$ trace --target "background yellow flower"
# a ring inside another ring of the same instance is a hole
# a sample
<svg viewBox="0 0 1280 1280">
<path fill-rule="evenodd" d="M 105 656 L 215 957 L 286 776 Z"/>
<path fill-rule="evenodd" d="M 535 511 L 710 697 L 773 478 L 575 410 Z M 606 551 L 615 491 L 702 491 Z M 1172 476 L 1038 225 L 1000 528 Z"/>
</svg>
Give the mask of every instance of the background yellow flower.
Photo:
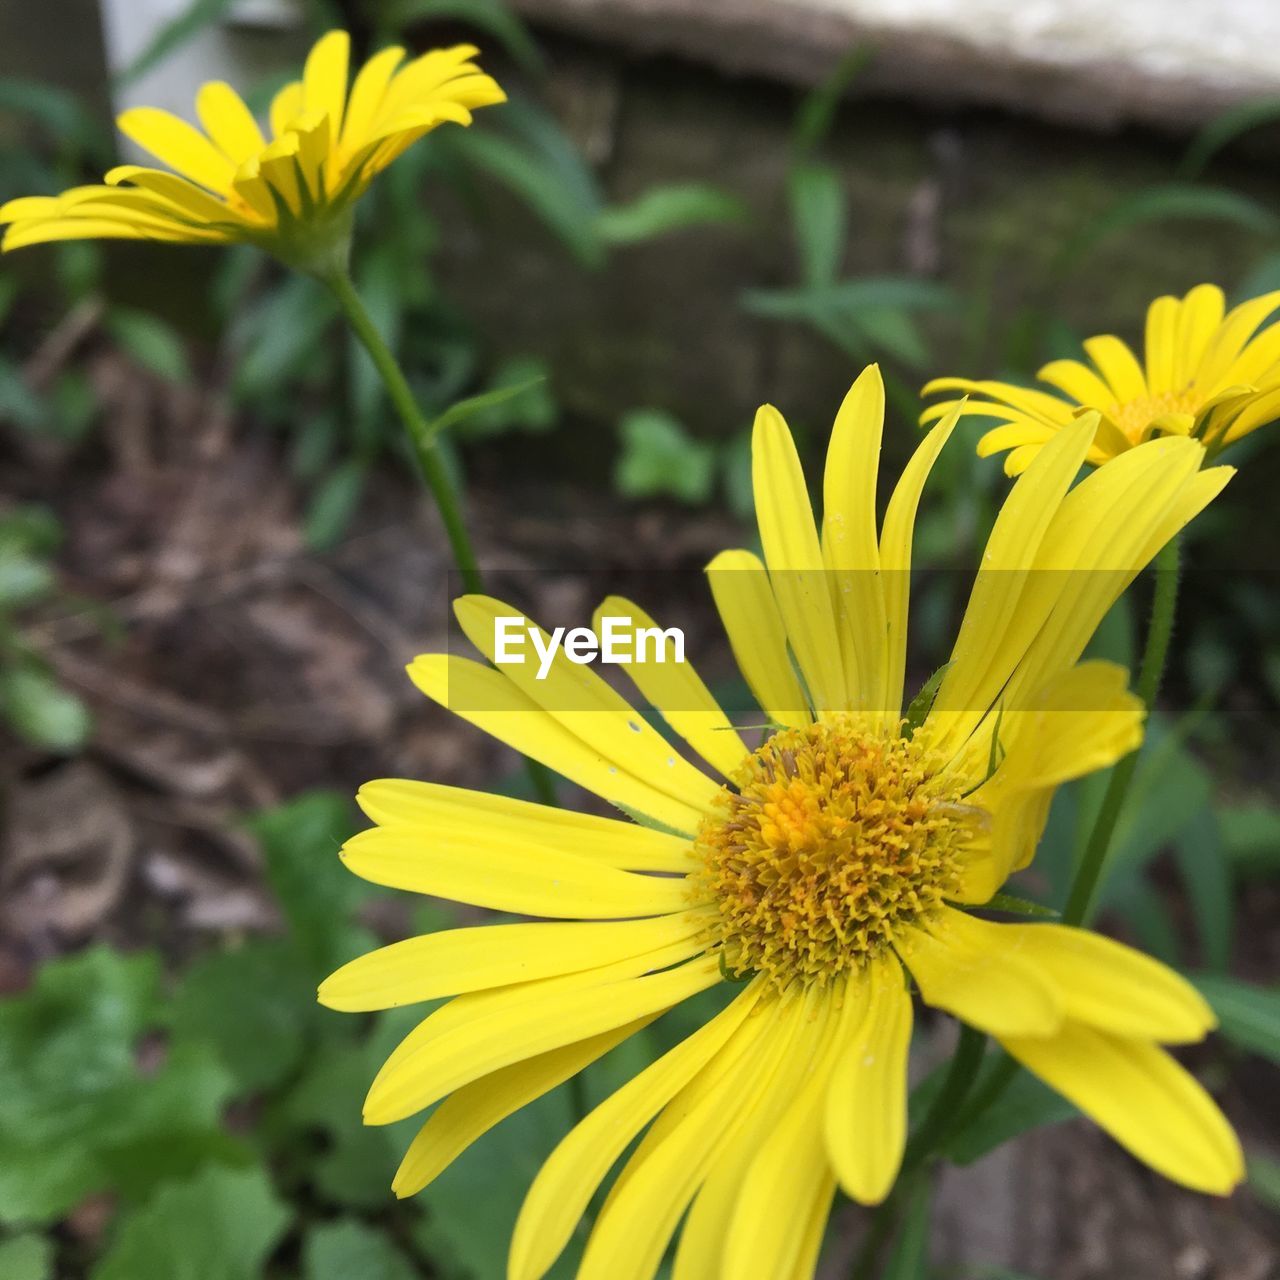
<svg viewBox="0 0 1280 1280">
<path fill-rule="evenodd" d="M 1005 471 L 1018 475 L 1050 438 L 1084 411 L 1100 415 L 1100 427 L 1086 459 L 1097 466 L 1160 434 L 1197 436 L 1211 455 L 1280 415 L 1280 324 L 1259 329 L 1280 304 L 1280 292 L 1266 293 L 1226 312 L 1221 288 L 1203 283 L 1180 298 L 1165 295 L 1152 302 L 1147 313 L 1144 362 L 1118 337 L 1102 334 L 1083 343 L 1091 364 L 1069 359 L 1054 360 L 1037 371 L 1038 379 L 1058 389 L 1059 396 L 1001 381 L 947 377 L 931 380 L 921 393 L 959 392 L 972 395 L 960 413 L 1002 419 L 1004 424 L 983 434 L 977 447 L 981 457 L 1008 450 Z M 925 410 L 920 421 L 928 424 L 948 414 L 956 402 L 948 399 Z"/>
<path fill-rule="evenodd" d="M 471 45 L 431 51 L 406 62 L 403 48 L 385 48 L 360 69 L 348 91 L 349 35 L 331 30 L 312 47 L 301 79 L 282 87 L 270 105 L 268 138 L 238 93 L 224 82 L 204 84 L 195 99 L 201 129 L 161 109 L 142 107 L 124 112 L 117 121 L 121 132 L 169 167 L 167 171 L 130 164 L 111 169 L 102 185 L 76 187 L 57 196 L 24 196 L 0 206 L 0 223 L 10 223 L 2 244 L 5 250 L 56 240 L 115 238 L 196 244 L 253 243 L 299 266 L 310 267 L 346 243 L 352 207 L 372 180 L 419 138 L 444 123 L 470 125 L 473 109 L 505 101 L 504 92 L 472 60 L 478 51 Z"/>
</svg>

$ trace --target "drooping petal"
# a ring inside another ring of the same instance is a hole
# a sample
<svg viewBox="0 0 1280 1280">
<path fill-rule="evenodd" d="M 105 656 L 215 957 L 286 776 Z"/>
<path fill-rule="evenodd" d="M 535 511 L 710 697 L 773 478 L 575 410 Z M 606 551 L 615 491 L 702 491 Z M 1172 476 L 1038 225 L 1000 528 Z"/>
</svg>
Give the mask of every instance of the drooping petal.
<svg viewBox="0 0 1280 1280">
<path fill-rule="evenodd" d="M 912 1005 L 898 960 L 889 954 L 869 963 L 859 981 L 850 981 L 838 1053 L 827 1087 L 824 1118 L 825 1148 L 840 1185 L 849 1196 L 861 1204 L 878 1204 L 886 1197 L 896 1178 L 905 1145 L 907 1122 L 907 1062 L 912 1026 Z"/>
<path fill-rule="evenodd" d="M 642 654 L 639 640 L 627 648 L 631 659 L 620 664 L 645 699 L 658 709 L 667 723 L 706 761 L 726 776 L 733 774 L 750 751 L 688 659 L 678 662 L 667 655 L 661 659 L 663 642 L 660 638 L 652 647 L 645 646 Z M 607 618 L 621 619 L 632 636 L 641 631 L 660 636 L 663 632 L 650 615 L 629 600 L 610 595 L 593 614 L 593 626 L 602 639 Z"/>
<path fill-rule="evenodd" d="M 1004 948 L 1035 966 L 1058 989 L 1068 1021 L 1089 1025 L 1122 1037 L 1169 1043 L 1186 1043 L 1200 1041 L 1217 1023 L 1214 1013 L 1199 992 L 1175 971 L 1136 950 L 1089 931 L 1050 923 L 999 925 Z"/>
<path fill-rule="evenodd" d="M 461 1088 L 446 1098 L 427 1120 L 409 1146 L 394 1177 L 391 1188 L 398 1198 L 410 1197 L 425 1188 L 465 1150 L 498 1123 L 590 1065 L 654 1019 L 649 1016 L 592 1037 L 513 1064 Z"/>
<path fill-rule="evenodd" d="M 543 1165 L 526 1195 L 512 1238 L 509 1267 L 510 1280 L 537 1280 L 551 1267 L 569 1239 L 608 1170 L 645 1125 L 709 1063 L 718 1057 L 743 1058 L 768 1026 L 764 1018 L 748 1024 L 748 1015 L 756 1008 L 763 989 L 759 981 L 746 988 L 732 1004 L 610 1096 L 567 1135 Z"/>
<path fill-rule="evenodd" d="M 597 988 L 562 991 L 470 1021 L 443 1032 L 389 1074 L 385 1068 L 373 1084 L 365 1105 L 366 1124 L 385 1124 L 410 1116 L 472 1081 L 524 1059 L 594 1036 L 638 1019 L 660 1013 L 721 981 L 717 961 L 702 956 L 667 970 Z"/>
<path fill-rule="evenodd" d="M 948 908 L 924 925 L 904 930 L 894 946 L 915 979 L 925 1002 L 950 1013 L 973 1026 L 996 1035 L 1052 1035 L 1062 1024 L 1065 1011 L 1058 991 L 1039 969 L 1004 947 L 1004 927 Z"/>
<path fill-rule="evenodd" d="M 757 702 L 773 722 L 786 727 L 804 727 L 812 721 L 807 700 L 791 664 L 783 622 L 763 563 L 748 551 L 725 551 L 716 556 L 706 570 L 713 597 L 738 665 Z"/>
<path fill-rule="evenodd" d="M 1000 1038 L 1012 1056 L 1077 1106 L 1137 1158 L 1173 1181 L 1208 1194 L 1226 1195 L 1241 1181 L 1245 1169 L 1238 1139 L 1209 1094 L 1167 1052 L 1143 1040 L 1128 1039 L 1076 1023 L 1066 1023 L 1057 1035 L 1044 1038 Z"/>
</svg>

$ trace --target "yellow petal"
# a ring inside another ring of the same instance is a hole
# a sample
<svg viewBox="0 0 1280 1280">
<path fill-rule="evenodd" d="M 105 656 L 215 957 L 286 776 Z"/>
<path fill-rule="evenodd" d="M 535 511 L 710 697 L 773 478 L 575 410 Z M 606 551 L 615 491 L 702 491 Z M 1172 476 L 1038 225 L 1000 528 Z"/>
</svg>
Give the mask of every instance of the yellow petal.
<svg viewBox="0 0 1280 1280">
<path fill-rule="evenodd" d="M 438 1035 L 428 1047 L 409 1057 L 396 1072 L 379 1075 L 366 1100 L 364 1116 L 367 1124 L 388 1124 L 420 1111 L 451 1092 L 487 1074 L 528 1058 L 665 1010 L 721 981 L 717 961 L 701 957 L 669 970 L 598 988 L 564 991 L 468 1022 Z"/>
<path fill-rule="evenodd" d="M 350 36 L 343 30 L 333 30 L 321 37 L 312 48 L 305 63 L 303 77 L 303 110 L 328 118 L 326 153 L 341 134 L 347 89 L 350 46 Z"/>
<path fill-rule="evenodd" d="M 569 1079 L 652 1021 L 650 1016 L 609 1031 L 514 1064 L 471 1083 L 446 1098 L 423 1125 L 409 1147 L 393 1179 L 392 1190 L 399 1199 L 412 1196 L 426 1187 L 475 1141 L 499 1122 Z"/>
<path fill-rule="evenodd" d="M 1063 1004 L 1057 991 L 1035 966 L 1006 950 L 1004 927 L 946 907 L 923 925 L 903 932 L 894 944 L 917 983 L 925 1003 L 944 1009 L 974 1027 L 999 1035 L 1051 1035 L 1063 1024 Z"/>
<path fill-rule="evenodd" d="M 695 860 L 688 840 L 624 820 L 596 816 L 494 794 L 415 780 L 385 779 L 363 784 L 356 800 L 370 819 L 381 826 L 417 828 L 422 836 L 474 836 L 492 841 L 541 846 L 621 869 L 687 872 L 693 868 Z"/>
<path fill-rule="evenodd" d="M 377 1010 L 594 968 L 645 954 L 696 935 L 707 923 L 700 912 L 682 912 L 648 919 L 630 919 L 598 923 L 524 923 L 466 927 L 406 939 L 365 954 L 341 967 L 320 985 L 318 999 L 325 1007 L 348 1012 Z"/>
<path fill-rule="evenodd" d="M 646 644 L 640 661 L 640 641 L 627 646 L 634 657 L 621 665 L 643 697 L 657 708 L 671 728 L 705 760 L 724 775 L 734 773 L 749 753 L 748 748 L 689 661 L 656 660 L 660 642 Z M 647 613 L 631 601 L 610 595 L 593 614 L 593 627 L 602 635 L 606 617 L 624 620 L 627 632 L 634 635 L 638 629 L 660 634 L 662 630 Z"/>
<path fill-rule="evenodd" d="M 944 678 L 922 734 L 939 751 L 954 750 L 969 735 L 996 698 L 1038 629 L 1040 620 L 1019 604 L 1030 583 L 1040 544 L 1081 465 L 1097 421 L 1088 417 L 1059 432 L 1040 450 L 1031 466 L 1012 488 L 995 521 Z"/>
<path fill-rule="evenodd" d="M 801 466 L 789 429 L 778 411 L 767 404 L 757 412 L 752 439 L 752 469 L 757 518 L 769 579 L 790 644 L 819 712 L 847 708 L 848 702 L 831 591 Z"/>
<path fill-rule="evenodd" d="M 344 152 L 349 155 L 362 148 L 367 142 L 393 76 L 404 57 L 404 48 L 393 46 L 382 50 L 367 61 L 356 75 L 347 105 L 342 132 L 342 144 Z"/>
<path fill-rule="evenodd" d="M 600 1104 L 565 1137 L 542 1166 L 525 1199 L 512 1236 L 509 1269 L 510 1280 L 537 1280 L 551 1267 L 567 1243 L 609 1168 L 650 1119 L 738 1035 L 762 994 L 759 981 L 746 989 L 724 1010 Z M 753 1045 L 758 1027 L 744 1039 Z"/>
<path fill-rule="evenodd" d="M 839 1035 L 840 1014 L 832 1010 L 827 1017 L 829 1032 L 790 1093 L 786 1110 L 751 1138 L 750 1149 L 742 1154 L 747 1167 L 724 1235 L 723 1262 L 718 1274 L 725 1280 L 757 1280 L 761 1277 L 789 1277 L 806 1249 L 810 1223 L 819 1206 L 830 1204 L 835 1184 L 824 1150 L 824 1115 L 829 1081 L 841 1047 Z"/>
<path fill-rule="evenodd" d="M 106 174 L 105 181 L 111 185 L 128 182 L 137 188 L 160 197 L 186 218 L 201 223 L 226 224 L 240 222 L 239 218 L 224 201 L 218 200 L 196 185 L 174 174 L 138 166 L 117 166 Z"/>
<path fill-rule="evenodd" d="M 1226 1119 L 1203 1087 L 1164 1050 L 1141 1040 L 1126 1039 L 1070 1022 L 1056 1035 L 1045 1039 L 1000 1037 L 1008 1053 L 1082 1110 L 1134 1156 L 1173 1181 L 1202 1192 L 1225 1196 L 1240 1182 L 1245 1172 L 1239 1142 Z"/>
<path fill-rule="evenodd" d="M 1060 428 L 1049 427 L 1025 418 L 1020 418 L 984 433 L 978 440 L 976 451 L 979 457 L 986 458 L 1003 451 L 1029 445 L 1042 445 L 1052 438 Z"/>
<path fill-rule="evenodd" d="M 1146 397 L 1148 393 L 1145 377 L 1140 364 L 1128 345 L 1114 335 L 1100 335 L 1088 339 L 1083 343 L 1084 349 L 1109 385 L 1115 402 L 1121 403 Z"/>
<path fill-rule="evenodd" d="M 879 1204 L 895 1182 L 905 1145 L 907 1121 L 907 1062 L 912 1026 L 912 1005 L 898 961 L 890 954 L 868 964 L 858 983 L 850 982 L 838 1056 L 827 1087 L 824 1118 L 825 1149 L 843 1190 L 860 1204 Z"/>
<path fill-rule="evenodd" d="M 259 153 L 267 144 L 254 117 L 238 93 L 226 82 L 216 81 L 203 84 L 196 95 L 196 108 L 201 124 L 215 145 L 237 167 L 250 157 Z"/>
<path fill-rule="evenodd" d="M 885 599 L 885 708 L 897 716 L 903 707 L 913 534 L 918 504 L 928 475 L 960 416 L 961 404 L 957 406 L 929 432 L 905 467 L 891 496 L 885 513 L 879 547 Z"/>
<path fill-rule="evenodd" d="M 616 919 L 677 911 L 689 901 L 684 878 L 636 875 L 538 845 L 526 847 L 459 831 L 441 839 L 402 828 L 372 828 L 348 840 L 339 854 L 350 871 L 373 883 L 497 910 L 561 919 Z"/>
<path fill-rule="evenodd" d="M 748 551 L 725 551 L 716 556 L 706 569 L 713 596 L 738 666 L 757 701 L 773 723 L 790 727 L 803 727 L 812 722 L 808 703 L 791 664 L 783 622 L 763 563 Z"/>
<path fill-rule="evenodd" d="M 561 646 L 544 674 L 531 644 L 524 663 L 502 665 L 502 672 L 509 682 L 587 746 L 622 770 L 643 779 L 674 802 L 701 811 L 710 805 L 719 790 L 714 781 L 674 751 L 672 745 L 589 666 L 574 664 Z M 454 612 L 466 636 L 492 662 L 498 657 L 497 628 L 500 618 L 517 618 L 523 626 L 532 626 L 516 608 L 483 595 L 467 595 L 455 601 Z M 551 639 L 539 628 L 534 628 L 545 647 Z"/>
<path fill-rule="evenodd" d="M 1150 395 L 1155 396 L 1176 389 L 1173 381 L 1176 350 L 1176 338 L 1180 304 L 1177 298 L 1167 295 L 1155 299 L 1148 307 L 1145 333 L 1146 379 Z"/>
<path fill-rule="evenodd" d="M 1047 923 L 999 925 L 1004 946 L 1039 969 L 1059 992 L 1068 1019 L 1125 1037 L 1175 1043 L 1199 1042 L 1217 1023 L 1207 1002 L 1194 987 L 1173 970 L 1134 949 L 1090 931 Z"/>
<path fill-rule="evenodd" d="M 1228 380 L 1227 376 L 1260 324 L 1280 305 L 1280 290 L 1264 294 L 1240 304 L 1229 312 L 1207 345 L 1197 373 L 1197 381 L 1207 395 L 1212 395 Z"/>
<path fill-rule="evenodd" d="M 202 134 L 190 124 L 163 110 L 147 107 L 138 107 L 125 111 L 117 120 L 118 127 L 128 137 L 178 173 L 223 196 L 229 191 L 236 166 Z"/>
<path fill-rule="evenodd" d="M 1111 388 L 1090 369 L 1077 361 L 1064 359 L 1050 362 L 1036 372 L 1037 379 L 1055 386 L 1083 406 L 1105 411 L 1114 400 Z"/>
<path fill-rule="evenodd" d="M 834 592 L 846 691 L 851 707 L 883 716 L 887 709 L 884 641 L 886 624 L 876 523 L 876 493 L 884 415 L 884 389 L 878 366 L 867 366 L 847 394 L 838 412 L 828 447 L 824 477 L 822 552 Z"/>
<path fill-rule="evenodd" d="M 409 677 L 423 693 L 492 736 L 620 807 L 643 815 L 675 831 L 692 834 L 701 822 L 701 811 L 676 800 L 611 761 L 570 732 L 563 724 L 518 690 L 505 675 L 465 659 L 442 655 L 423 655 L 410 664 Z"/>
<path fill-rule="evenodd" d="M 598 1218 L 584 1255 L 577 1280 L 647 1280 L 652 1276 L 683 1213 L 707 1174 L 719 1165 L 725 1147 L 744 1123 L 782 1113 L 804 1071 L 809 1067 L 826 1025 L 827 1002 L 805 995 L 782 1007 L 776 1001 L 765 1007 L 754 1021 L 765 1022 L 756 1052 L 735 1058 L 729 1065 L 714 1063 L 670 1104 L 646 1136 L 618 1178 Z"/>
<path fill-rule="evenodd" d="M 294 121 L 304 109 L 304 89 L 301 81 L 293 81 L 283 86 L 273 97 L 269 111 L 269 120 L 273 138 L 278 140 L 288 132 Z"/>
<path fill-rule="evenodd" d="M 1224 310 L 1224 294 L 1216 285 L 1202 284 L 1191 289 L 1184 298 L 1179 313 L 1176 336 L 1176 354 L 1173 373 L 1174 385 L 1179 386 L 1197 381 L 1200 363 L 1212 337 L 1223 320 Z"/>
<path fill-rule="evenodd" d="M 1038 390 L 992 380 L 977 380 L 950 377 L 931 380 L 922 390 L 922 396 L 950 390 L 973 395 L 989 397 L 997 402 L 996 407 L 1011 407 L 1021 414 L 1053 426 L 1066 426 L 1072 419 L 1075 407 L 1058 397 Z M 986 415 L 987 406 L 980 401 L 971 400 L 966 413 Z"/>
</svg>

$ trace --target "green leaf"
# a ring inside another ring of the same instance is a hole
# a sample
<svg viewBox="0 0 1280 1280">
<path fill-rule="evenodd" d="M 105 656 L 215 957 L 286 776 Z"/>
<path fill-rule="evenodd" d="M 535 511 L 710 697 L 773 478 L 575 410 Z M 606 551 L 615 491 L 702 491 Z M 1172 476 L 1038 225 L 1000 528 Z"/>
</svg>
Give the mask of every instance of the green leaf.
<svg viewBox="0 0 1280 1280">
<path fill-rule="evenodd" d="M 632 244 L 697 226 L 741 224 L 747 220 L 747 208 L 740 199 L 710 184 L 702 183 L 660 185 L 650 189 L 628 204 L 606 208 L 597 217 L 597 231 L 606 243 L 615 245 Z"/>
<path fill-rule="evenodd" d="M 1225 972 L 1228 966 L 1234 929 L 1234 891 L 1229 860 L 1224 856 L 1221 834 L 1216 813 L 1207 805 L 1181 830 L 1174 848 L 1175 858 L 1186 890 L 1189 907 L 1195 921 L 1204 963 L 1215 972 Z"/>
<path fill-rule="evenodd" d="M 1060 278 L 1075 269 L 1100 244 L 1114 235 L 1149 223 L 1174 220 L 1214 222 L 1260 234 L 1275 234 L 1280 222 L 1270 211 L 1248 197 L 1229 190 L 1172 183 L 1150 187 L 1120 201 L 1089 222 L 1063 245 L 1051 267 L 1051 274 Z"/>
<path fill-rule="evenodd" d="M 711 494 L 715 476 L 715 453 L 711 445 L 692 439 L 676 419 L 661 410 L 642 409 L 627 413 L 619 424 L 624 446 L 614 471 L 615 488 L 625 497 L 635 498 L 670 495 L 689 505 L 705 503 Z"/>
<path fill-rule="evenodd" d="M 164 1185 L 145 1206 L 127 1216 L 103 1260 L 92 1272 L 92 1280 L 139 1280 L 143 1277 L 181 1277 L 185 1280 L 260 1280 L 265 1262 L 284 1234 L 290 1216 L 261 1170 L 235 1171 L 210 1167 L 191 1179 Z"/>
<path fill-rule="evenodd" d="M 831 166 L 806 164 L 797 168 L 789 175 L 788 186 L 792 220 L 800 262 L 802 280 L 809 289 L 822 290 L 834 285 L 844 255 L 847 226 L 847 203 L 838 171 Z"/>
<path fill-rule="evenodd" d="M 355 816 L 348 798 L 336 792 L 317 790 L 304 793 L 278 807 L 258 813 L 246 824 L 263 846 L 269 880 L 296 941 L 310 965 L 324 971 L 345 961 L 369 941 L 363 931 L 354 934 L 349 920 L 356 905 L 368 896 L 366 884 L 347 870 L 338 856 L 343 841 L 352 834 Z"/>
<path fill-rule="evenodd" d="M 439 140 L 470 165 L 501 182 L 536 213 L 585 267 L 602 265 L 606 252 L 597 227 L 603 204 L 596 181 L 579 152 L 551 117 L 523 102 L 508 102 L 502 109 L 502 120 L 513 136 L 480 130 L 455 131 Z"/>
<path fill-rule="evenodd" d="M 499 0 L 392 0 L 386 11 L 385 20 L 393 29 L 401 29 L 420 21 L 453 21 L 468 24 L 493 37 L 518 65 L 529 74 L 540 75 L 546 71 L 545 61 L 528 29 L 513 10 Z"/>
<path fill-rule="evenodd" d="M 943 679 L 950 665 L 950 661 L 937 668 L 930 676 L 908 705 L 902 732 L 904 738 L 910 739 L 926 719 L 936 697 Z"/>
<path fill-rule="evenodd" d="M 909 1198 L 905 1217 L 882 1273 L 882 1280 L 929 1280 L 929 1232 L 932 1186 L 927 1176 L 921 1176 L 916 1179 Z"/>
<path fill-rule="evenodd" d="M 303 1248 L 303 1280 L 415 1280 L 419 1273 L 402 1252 L 381 1233 L 354 1219 L 348 1218 L 314 1227 L 307 1234 Z"/>
<path fill-rule="evenodd" d="M 1248 1185 L 1258 1199 L 1265 1205 L 1274 1211 L 1280 1212 L 1280 1161 L 1254 1153 L 1248 1153 L 1246 1159 Z"/>
<path fill-rule="evenodd" d="M 47 555 L 56 549 L 62 540 L 62 527 L 56 515 L 46 507 L 36 504 L 27 504 L 10 509 L 0 516 L 0 547 L 7 547 L 40 555 Z"/>
<path fill-rule="evenodd" d="M 305 962 L 285 939 L 258 939 L 228 951 L 213 952 L 194 961 L 168 1005 L 168 1021 L 176 1044 L 210 1046 L 234 1079 L 239 1092 L 252 1093 L 279 1085 L 301 1066 L 322 1013 L 315 1003 L 315 985 L 323 973 Z"/>
<path fill-rule="evenodd" d="M 833 317 L 841 321 L 859 320 L 861 312 L 875 313 L 897 310 L 938 310 L 955 306 L 956 296 L 948 287 L 933 282 L 906 277 L 884 277 L 849 280 L 821 287 L 792 290 L 746 290 L 742 296 L 742 304 L 748 312 L 770 319 L 815 321 Z"/>
<path fill-rule="evenodd" d="M 55 583 L 55 576 L 46 564 L 11 548 L 0 537 L 0 611 L 10 610 L 33 602 L 50 593 Z"/>
<path fill-rule="evenodd" d="M 0 1222 L 23 1224 L 51 1222 L 107 1179 L 100 1160 L 101 1148 L 129 1133 L 129 1111 L 136 1096 L 135 1043 L 153 1019 L 159 967 L 153 954 L 127 957 L 100 947 L 41 967 L 27 993 L 0 1002 Z"/>
<path fill-rule="evenodd" d="M 53 1280 L 53 1248 L 49 1240 L 39 1235 L 21 1235 L 0 1243 L 0 1275 L 7 1280 Z"/>
<path fill-rule="evenodd" d="M 793 129 L 793 147 L 800 155 L 813 151 L 826 139 L 842 99 L 852 83 L 873 58 L 873 51 L 867 46 L 857 46 L 848 51 L 830 74 L 804 98 L 796 114 Z"/>
<path fill-rule="evenodd" d="M 1275 1063 L 1280 1063 L 1280 990 L 1259 987 L 1237 979 L 1218 974 L 1212 975 L 1192 975 L 1191 979 L 1211 1005 L 1220 1022 L 1220 1033 L 1239 1047 L 1264 1057 Z"/>
<path fill-rule="evenodd" d="M 85 743 L 91 728 L 91 721 L 85 705 L 35 662 L 26 661 L 0 670 L 0 715 L 23 737 L 34 746 L 57 752 L 68 753 L 78 750 Z"/>
<path fill-rule="evenodd" d="M 109 311 L 104 327 L 115 340 L 139 365 L 160 377 L 175 383 L 189 383 L 192 377 L 183 340 L 170 325 L 153 315 L 140 311 L 117 307 Z"/>
<path fill-rule="evenodd" d="M 1035 1128 L 1060 1122 L 1077 1113 L 1074 1106 L 1026 1071 L 1020 1071 L 1005 1089 L 996 1103 L 954 1135 L 946 1144 L 945 1153 L 957 1164 L 968 1165 L 1010 1139 Z M 1004 1055 L 992 1054 L 972 1093 L 979 1094 L 990 1072 L 999 1068 Z"/>
<path fill-rule="evenodd" d="M 1280 98 L 1269 97 L 1243 103 L 1230 109 L 1211 120 L 1202 127 L 1191 142 L 1178 168 L 1178 175 L 1181 179 L 1192 180 L 1200 176 L 1213 156 L 1237 138 L 1254 129 L 1280 120 Z"/>
<path fill-rule="evenodd" d="M 498 386 L 488 391 L 456 402 L 431 422 L 429 428 L 431 439 L 472 420 L 502 423 L 502 417 L 494 415 L 494 410 L 523 401 L 530 403 L 530 395 L 545 384 L 546 376 L 543 371 L 516 383 Z M 535 417 L 543 416 L 546 406 L 533 400 Z"/>
<path fill-rule="evenodd" d="M 0 79 L 0 112 L 26 116 L 38 122 L 51 139 L 63 144 L 74 142 L 81 148 L 98 144 L 102 139 L 102 130 L 95 119 L 72 92 L 44 82 L 3 75 Z"/>
<path fill-rule="evenodd" d="M 369 470 L 362 459 L 349 458 L 330 471 L 311 496 L 304 524 L 304 535 L 309 546 L 317 550 L 332 548 L 346 532 L 360 504 Z"/>
<path fill-rule="evenodd" d="M 180 13 L 162 26 L 132 62 L 117 75 L 116 84 L 121 87 L 132 83 L 159 64 L 205 29 L 224 17 L 231 7 L 233 0 L 191 0 L 190 4 Z"/>
<path fill-rule="evenodd" d="M 1280 867 L 1280 808 L 1267 802 L 1225 805 L 1217 811 L 1225 855 L 1237 872 L 1243 875 L 1271 875 Z"/>
</svg>

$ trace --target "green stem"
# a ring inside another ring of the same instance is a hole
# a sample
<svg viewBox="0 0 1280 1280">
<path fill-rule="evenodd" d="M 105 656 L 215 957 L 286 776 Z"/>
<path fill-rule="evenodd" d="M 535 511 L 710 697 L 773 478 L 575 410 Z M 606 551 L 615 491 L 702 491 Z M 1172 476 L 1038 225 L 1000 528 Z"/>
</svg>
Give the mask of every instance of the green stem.
<svg viewBox="0 0 1280 1280">
<path fill-rule="evenodd" d="M 335 297 L 353 331 L 372 359 L 390 399 L 405 427 L 416 464 L 434 499 L 444 524 L 456 565 L 467 592 L 476 593 L 482 591 L 482 581 L 475 555 L 461 512 L 460 502 L 432 436 L 428 421 L 419 408 L 404 373 L 365 307 L 347 271 L 335 268 L 321 277 Z"/>
<path fill-rule="evenodd" d="M 482 577 L 463 517 L 459 497 L 451 481 L 433 437 L 430 424 L 418 406 L 401 367 L 365 307 L 345 266 L 336 266 L 318 275 L 334 296 L 354 333 L 371 357 L 391 401 L 403 423 L 417 467 L 433 497 L 444 524 L 456 567 L 469 594 L 483 591 Z M 525 767 L 537 797 L 545 804 L 556 804 L 555 786 L 550 772 L 537 761 L 525 758 Z"/>
<path fill-rule="evenodd" d="M 1136 767 L 1139 753 L 1135 750 L 1118 762 L 1113 771 L 1096 820 L 1078 867 L 1063 916 L 1064 924 L 1080 925 L 1089 918 L 1110 846 Z M 1159 553 L 1155 562 L 1156 582 L 1151 617 L 1140 667 L 1136 693 L 1149 713 L 1153 709 L 1167 659 L 1177 602 L 1180 553 L 1176 536 Z"/>
</svg>

